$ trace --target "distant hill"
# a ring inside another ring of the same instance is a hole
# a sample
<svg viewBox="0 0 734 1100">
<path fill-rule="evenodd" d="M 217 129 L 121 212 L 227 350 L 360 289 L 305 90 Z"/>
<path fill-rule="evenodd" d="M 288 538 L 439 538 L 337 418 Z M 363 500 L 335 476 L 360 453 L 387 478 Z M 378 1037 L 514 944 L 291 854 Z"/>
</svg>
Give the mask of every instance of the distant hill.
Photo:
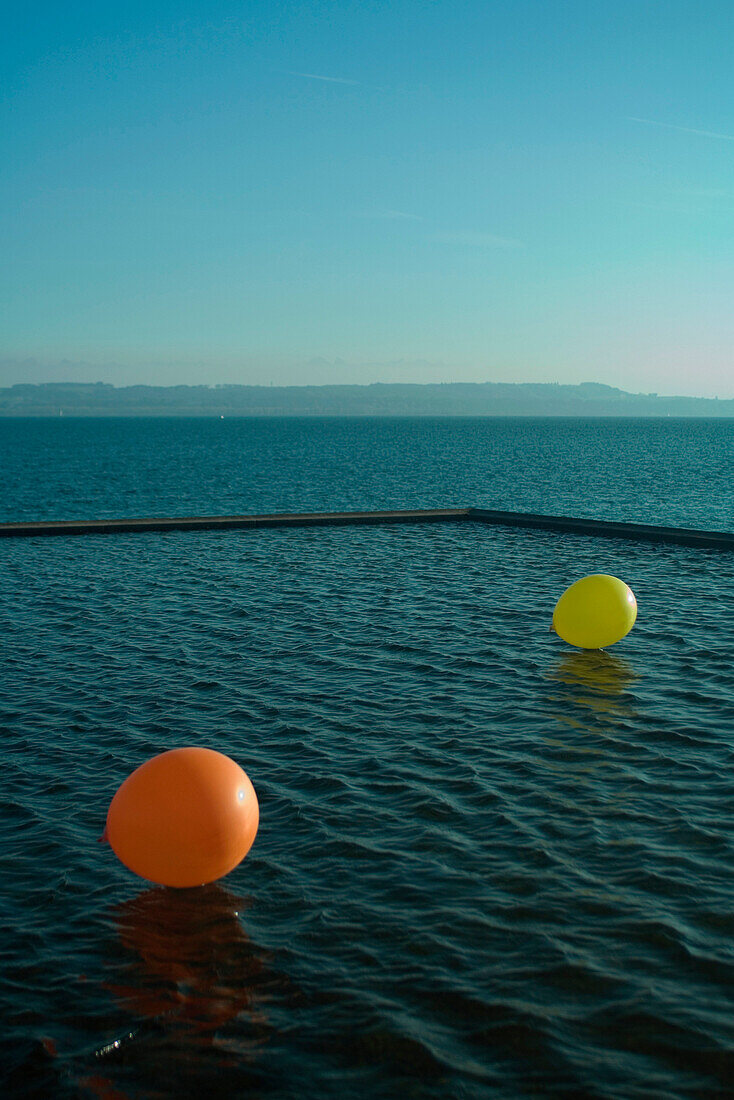
<svg viewBox="0 0 734 1100">
<path fill-rule="evenodd" d="M 488 383 L 331 385 L 313 386 L 137 386 L 117 387 L 104 383 L 66 383 L 20 384 L 0 389 L 0 416 L 322 416 L 489 416 L 734 417 L 734 398 L 725 400 L 689 397 L 662 397 L 655 394 L 633 394 L 600 383 L 575 384 Z"/>
</svg>

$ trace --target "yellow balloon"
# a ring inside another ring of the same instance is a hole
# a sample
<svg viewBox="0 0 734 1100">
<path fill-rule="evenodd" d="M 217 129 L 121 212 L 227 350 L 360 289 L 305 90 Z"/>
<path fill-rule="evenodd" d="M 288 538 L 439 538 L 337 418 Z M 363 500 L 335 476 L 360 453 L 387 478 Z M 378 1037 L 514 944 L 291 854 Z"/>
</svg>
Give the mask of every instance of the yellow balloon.
<svg viewBox="0 0 734 1100">
<path fill-rule="evenodd" d="M 561 638 L 570 644 L 583 649 L 602 649 L 615 643 L 628 634 L 635 622 L 637 615 L 637 601 L 631 589 L 620 579 L 606 574 L 594 574 L 578 580 L 563 593 L 557 603 L 553 614 L 552 627 Z"/>
</svg>

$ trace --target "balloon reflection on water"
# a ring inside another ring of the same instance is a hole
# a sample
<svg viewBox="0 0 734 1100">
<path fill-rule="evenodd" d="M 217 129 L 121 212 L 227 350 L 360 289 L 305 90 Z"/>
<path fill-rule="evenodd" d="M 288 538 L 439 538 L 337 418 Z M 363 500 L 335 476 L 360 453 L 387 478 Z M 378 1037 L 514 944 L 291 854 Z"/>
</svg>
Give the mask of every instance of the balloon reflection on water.
<svg viewBox="0 0 734 1100">
<path fill-rule="evenodd" d="M 618 655 L 613 655 L 603 650 L 589 651 L 567 651 L 561 655 L 553 671 L 548 674 L 550 678 L 569 685 L 587 686 L 600 694 L 618 694 L 626 690 L 639 677 L 631 665 Z"/>
<path fill-rule="evenodd" d="M 153 888 L 122 904 L 116 911 L 115 918 L 122 944 L 138 958 L 132 969 L 135 981 L 112 988 L 112 992 L 136 1014 L 152 1018 L 167 1014 L 197 1033 L 207 1035 L 248 1010 L 252 1019 L 266 1020 L 257 1010 L 252 986 L 261 976 L 263 967 L 238 917 L 248 903 L 220 886 L 211 886 L 181 891 L 163 887 Z"/>
<path fill-rule="evenodd" d="M 547 679 L 562 686 L 556 700 L 587 708 L 599 716 L 618 716 L 628 718 L 634 717 L 634 709 L 627 693 L 639 676 L 630 665 L 622 658 L 602 650 L 594 651 L 565 651 L 547 674 Z M 560 713 L 556 716 L 562 721 L 566 720 L 567 715 Z"/>
<path fill-rule="evenodd" d="M 553 721 L 554 731 L 540 734 L 550 752 L 546 755 L 545 766 L 551 770 L 583 782 L 602 769 L 607 770 L 618 755 L 618 740 L 621 733 L 633 730 L 637 724 L 636 700 L 631 690 L 639 675 L 628 662 L 605 651 L 581 651 L 565 651 L 544 675 L 549 685 L 545 693 L 547 714 Z"/>
<path fill-rule="evenodd" d="M 249 903 L 218 884 L 189 889 L 154 887 L 121 904 L 111 915 L 127 960 L 118 970 L 120 977 L 105 985 L 132 1020 L 129 1029 L 96 1049 L 94 1057 L 104 1074 L 97 1073 L 79 1082 L 99 1097 L 126 1095 L 117 1091 L 131 1071 L 130 1096 L 139 1096 L 142 1079 L 155 1088 L 165 1083 L 166 1095 L 174 1084 L 181 1095 L 190 1095 L 193 1087 L 204 1087 L 207 1076 L 219 1075 L 229 1066 L 240 1078 L 255 1061 L 270 1032 L 263 1004 L 274 981 L 261 952 L 256 951 L 242 925 L 240 916 Z M 115 1069 L 123 1071 L 119 1081 Z"/>
</svg>

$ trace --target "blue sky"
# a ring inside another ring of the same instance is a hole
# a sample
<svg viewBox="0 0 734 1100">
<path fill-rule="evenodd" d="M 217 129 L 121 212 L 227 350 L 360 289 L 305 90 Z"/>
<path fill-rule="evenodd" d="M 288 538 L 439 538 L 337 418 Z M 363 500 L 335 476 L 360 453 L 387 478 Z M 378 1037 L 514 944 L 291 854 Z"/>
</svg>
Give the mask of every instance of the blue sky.
<svg viewBox="0 0 734 1100">
<path fill-rule="evenodd" d="M 0 47 L 4 73 L 0 131 L 2 247 L 0 382 L 78 380 L 136 383 L 314 383 L 394 381 L 601 381 L 634 391 L 734 396 L 734 17 L 730 3 L 629 0 L 500 0 L 167 4 L 36 4 L 15 12 Z"/>
</svg>

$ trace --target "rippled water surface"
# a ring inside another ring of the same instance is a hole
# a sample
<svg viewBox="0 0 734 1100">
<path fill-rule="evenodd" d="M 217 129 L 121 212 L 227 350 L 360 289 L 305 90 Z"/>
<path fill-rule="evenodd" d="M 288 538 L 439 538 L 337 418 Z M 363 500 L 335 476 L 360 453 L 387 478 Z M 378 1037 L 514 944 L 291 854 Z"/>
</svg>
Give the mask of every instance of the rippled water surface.
<svg viewBox="0 0 734 1100">
<path fill-rule="evenodd" d="M 305 1097 L 724 1097 L 734 1094 L 734 828 L 734 554 L 465 525 L 150 534 L 0 541 L 0 628 L 5 656 L 0 698 L 3 776 L 0 791 L 0 1057 L 4 1094 L 13 1097 Z M 588 425 L 568 447 L 598 493 L 591 502 L 562 460 L 555 477 L 526 421 L 487 459 L 470 424 L 464 449 L 453 425 L 436 421 L 396 449 L 373 423 L 360 425 L 350 463 L 345 440 L 291 423 L 273 437 L 270 468 L 250 440 L 247 463 L 215 442 L 216 423 L 151 422 L 119 428 L 158 440 L 98 483 L 93 458 L 114 449 L 108 440 L 82 454 L 50 434 L 46 457 L 37 446 L 48 422 L 7 443 L 6 518 L 469 504 L 731 528 L 731 488 L 724 467 L 732 426 L 709 424 L 696 467 L 691 427 L 654 424 L 651 439 L 618 436 L 605 470 Z M 113 792 L 133 768 L 164 748 L 203 744 L 237 758 L 260 796 L 261 828 L 248 858 L 220 884 L 184 891 L 152 887 L 128 872 L 98 839 Z M 637 594 L 640 611 L 633 633 L 606 653 L 572 651 L 547 630 L 555 600 L 570 581 L 597 570 L 621 575 Z M 156 465 L 164 430 L 180 466 Z M 671 480 L 684 455 L 691 466 L 689 490 Z M 649 480 L 630 513 L 639 458 Z M 492 471 L 494 489 L 474 491 Z"/>
<path fill-rule="evenodd" d="M 0 419 L 0 521 L 164 515 L 191 515 L 468 506 L 689 526 L 731 530 L 734 526 L 734 420 L 509 418 L 445 419 L 109 419 Z"/>
</svg>

